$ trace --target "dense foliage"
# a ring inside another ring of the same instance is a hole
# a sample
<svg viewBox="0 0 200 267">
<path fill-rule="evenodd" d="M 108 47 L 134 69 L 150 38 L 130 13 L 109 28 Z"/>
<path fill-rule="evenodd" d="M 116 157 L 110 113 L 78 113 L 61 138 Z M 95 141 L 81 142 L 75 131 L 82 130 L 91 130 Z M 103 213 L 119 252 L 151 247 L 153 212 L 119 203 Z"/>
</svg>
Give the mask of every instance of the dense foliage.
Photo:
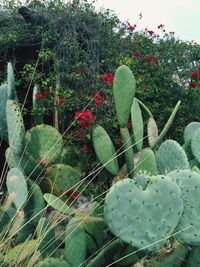
<svg viewBox="0 0 200 267">
<path fill-rule="evenodd" d="M 138 91 L 137 96 L 146 103 L 151 109 L 159 126 L 163 126 L 176 103 L 180 99 L 182 103 L 174 125 L 176 131 L 171 130 L 168 136 L 181 141 L 181 131 L 190 121 L 198 119 L 199 93 L 199 81 L 200 49 L 199 44 L 192 42 L 186 42 L 176 38 L 174 33 L 165 31 L 164 25 L 160 24 L 156 33 L 149 28 L 142 31 L 137 31 L 137 25 L 132 25 L 127 22 L 120 22 L 116 15 L 109 10 L 96 11 L 93 5 L 87 1 L 75 1 L 65 3 L 61 1 L 50 1 L 46 2 L 30 1 L 25 6 L 13 4 L 12 1 L 7 1 L 1 12 L 0 35 L 1 81 L 5 79 L 5 65 L 9 61 L 14 63 L 17 80 L 17 90 L 21 98 L 21 102 L 26 101 L 24 111 L 27 117 L 26 123 L 28 128 L 30 127 L 29 113 L 43 113 L 45 121 L 58 127 L 61 132 L 66 134 L 66 143 L 78 145 L 86 155 L 91 150 L 90 143 L 90 134 L 91 126 L 97 123 L 104 125 L 113 136 L 115 144 L 120 143 L 115 115 L 113 108 L 112 92 L 113 72 L 119 65 L 124 64 L 130 67 L 136 78 Z M 35 96 L 42 104 L 40 109 L 31 107 L 32 88 L 36 83 L 41 89 Z M 72 125 L 71 123 L 85 107 L 85 112 Z"/>
</svg>

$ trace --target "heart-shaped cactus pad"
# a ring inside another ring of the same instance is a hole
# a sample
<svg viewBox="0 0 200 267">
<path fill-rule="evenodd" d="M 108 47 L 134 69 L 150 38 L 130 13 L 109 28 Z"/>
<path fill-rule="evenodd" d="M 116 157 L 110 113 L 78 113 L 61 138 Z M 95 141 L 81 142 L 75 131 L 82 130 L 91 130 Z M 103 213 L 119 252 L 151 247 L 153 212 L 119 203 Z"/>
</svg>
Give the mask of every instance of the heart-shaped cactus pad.
<svg viewBox="0 0 200 267">
<path fill-rule="evenodd" d="M 149 251 L 157 251 L 163 246 L 170 235 L 172 235 L 178 223 L 183 211 L 183 203 L 181 191 L 177 184 L 172 181 L 169 177 L 163 175 L 151 176 L 145 190 L 133 180 L 128 178 L 118 182 L 112 186 L 105 199 L 104 214 L 105 220 L 112 233 L 123 241 L 139 249 L 145 249 Z"/>
</svg>

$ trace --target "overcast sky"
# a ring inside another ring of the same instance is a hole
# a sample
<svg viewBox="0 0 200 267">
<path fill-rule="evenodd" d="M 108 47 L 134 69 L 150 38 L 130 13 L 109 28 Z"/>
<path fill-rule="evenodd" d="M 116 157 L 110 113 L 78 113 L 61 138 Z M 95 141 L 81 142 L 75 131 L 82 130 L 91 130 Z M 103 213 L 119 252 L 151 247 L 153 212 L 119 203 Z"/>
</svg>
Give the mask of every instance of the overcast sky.
<svg viewBox="0 0 200 267">
<path fill-rule="evenodd" d="M 157 26 L 164 23 L 166 31 L 173 31 L 179 37 L 184 40 L 193 40 L 200 43 L 200 0 L 136 0 L 96 0 L 95 6 L 98 8 L 101 7 L 108 8 L 114 10 L 115 12 L 121 20 L 129 20 L 131 24 L 137 24 L 140 29 L 147 28 L 158 32 Z M 143 14 L 143 19 L 139 21 L 138 16 L 140 12 Z"/>
</svg>

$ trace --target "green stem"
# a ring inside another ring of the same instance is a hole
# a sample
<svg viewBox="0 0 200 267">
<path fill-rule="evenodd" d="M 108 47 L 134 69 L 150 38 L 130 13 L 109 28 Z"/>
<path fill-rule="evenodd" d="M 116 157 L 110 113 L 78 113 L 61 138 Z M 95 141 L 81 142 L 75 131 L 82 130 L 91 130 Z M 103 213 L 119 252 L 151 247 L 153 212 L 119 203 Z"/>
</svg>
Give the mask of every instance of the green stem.
<svg viewBox="0 0 200 267">
<path fill-rule="evenodd" d="M 123 128 L 120 128 L 121 138 L 122 136 L 124 150 L 125 158 L 126 163 L 127 167 L 128 176 L 131 178 L 133 178 L 134 174 L 134 156 L 132 146 L 131 138 L 127 127 Z"/>
<path fill-rule="evenodd" d="M 176 105 L 173 111 L 168 120 L 163 129 L 154 143 L 151 147 L 152 150 L 154 150 L 160 143 L 163 139 L 167 133 L 172 123 L 179 108 L 181 103 L 181 101 L 179 100 Z"/>
</svg>

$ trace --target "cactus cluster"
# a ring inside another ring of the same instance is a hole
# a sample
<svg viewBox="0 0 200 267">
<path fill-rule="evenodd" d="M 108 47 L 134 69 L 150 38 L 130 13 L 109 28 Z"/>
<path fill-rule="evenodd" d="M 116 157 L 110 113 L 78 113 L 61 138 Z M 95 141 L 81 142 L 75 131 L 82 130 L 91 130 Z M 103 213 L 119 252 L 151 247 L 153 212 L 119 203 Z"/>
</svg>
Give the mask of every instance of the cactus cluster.
<svg viewBox="0 0 200 267">
<path fill-rule="evenodd" d="M 144 251 L 151 255 L 152 252 L 158 255 L 162 249 L 167 252 L 167 245 L 170 241 L 172 246 L 170 255 L 165 255 L 163 259 L 153 257 L 143 265 L 143 260 L 138 261 L 134 266 L 181 266 L 182 260 L 175 261 L 181 254 L 184 259 L 188 251 L 195 246 L 199 246 L 200 238 L 199 211 L 200 203 L 199 199 L 200 177 L 199 171 L 200 161 L 200 149 L 199 145 L 200 137 L 200 123 L 194 122 L 188 125 L 184 132 L 184 145 L 182 146 L 174 140 L 167 140 L 161 144 L 171 124 L 180 105 L 179 101 L 162 131 L 158 135 L 158 129 L 155 120 L 147 107 L 139 100 L 134 98 L 135 90 L 132 86 L 135 86 L 134 80 L 130 74 L 130 70 L 125 65 L 118 68 L 114 81 L 114 97 L 117 117 L 123 142 L 123 146 L 126 165 L 126 171 L 121 180 L 113 184 L 106 196 L 104 207 L 104 219 L 110 230 L 114 235 L 122 241 L 132 246 L 134 255 L 139 251 Z M 93 141 L 96 154 L 99 160 L 110 173 L 118 177 L 122 174 L 117 160 L 117 153 L 109 136 L 101 126 L 99 126 L 93 130 Z M 144 129 L 142 114 L 140 107 L 144 109 L 149 116 L 147 130 L 149 147 L 143 149 Z M 129 116 L 131 116 L 132 126 L 132 139 L 126 126 Z M 193 257 L 196 261 L 196 251 L 193 253 L 189 253 L 186 259 L 190 267 Z M 123 92 L 126 97 L 120 107 L 121 100 Z M 127 85 L 132 83 L 128 90 L 123 84 Z M 123 90 L 129 94 L 129 98 L 123 91 Z M 123 116 L 118 115 L 122 113 L 127 114 Z M 120 263 L 121 260 L 115 260 Z M 172 244 L 176 244 L 175 248 Z M 105 150 L 101 147 L 104 146 Z"/>
<path fill-rule="evenodd" d="M 17 266 L 53 267 L 57 266 L 74 267 L 133 266 L 137 267 L 142 266 L 154 267 L 165 266 L 180 266 L 185 261 L 184 266 L 200 266 L 199 258 L 200 234 L 200 203 L 199 199 L 200 191 L 200 123 L 194 122 L 186 127 L 184 133 L 184 143 L 181 147 L 175 140 L 166 140 L 161 144 L 179 108 L 179 101 L 160 134 L 155 120 L 149 109 L 139 100 L 135 96 L 136 84 L 134 76 L 128 66 L 120 66 L 115 73 L 113 90 L 116 114 L 123 143 L 121 151 L 125 159 L 125 165 L 121 167 L 117 158 L 118 154 L 110 137 L 103 127 L 99 125 L 93 129 L 92 136 L 93 145 L 98 159 L 111 175 L 115 176 L 113 184 L 102 201 L 104 207 L 97 202 L 86 203 L 90 206 L 85 212 L 82 207 L 76 209 L 65 200 L 65 192 L 79 184 L 81 179 L 81 173 L 69 164 L 70 160 L 61 135 L 54 127 L 44 124 L 42 116 L 38 115 L 33 119 L 37 124 L 26 132 L 15 90 L 14 76 L 12 66 L 8 63 L 8 75 L 7 84 L 0 86 L 0 101 L 4 101 L 0 107 L 6 119 L 0 116 L 0 136 L 6 140 L 9 146 L 6 152 L 6 160 L 9 167 L 6 178 L 7 195 L 2 201 L 0 209 L 0 263 L 2 267 Z M 148 118 L 147 130 L 144 126 L 143 111 Z M 144 147 L 144 138 L 146 131 L 148 136 L 148 147 Z M 126 126 L 130 116 L 132 124 L 131 132 Z M 37 99 L 33 98 L 33 106 L 38 106 Z M 34 86 L 34 94 L 39 90 L 38 86 Z M 119 182 L 115 182 L 118 176 L 122 176 Z"/>
</svg>

